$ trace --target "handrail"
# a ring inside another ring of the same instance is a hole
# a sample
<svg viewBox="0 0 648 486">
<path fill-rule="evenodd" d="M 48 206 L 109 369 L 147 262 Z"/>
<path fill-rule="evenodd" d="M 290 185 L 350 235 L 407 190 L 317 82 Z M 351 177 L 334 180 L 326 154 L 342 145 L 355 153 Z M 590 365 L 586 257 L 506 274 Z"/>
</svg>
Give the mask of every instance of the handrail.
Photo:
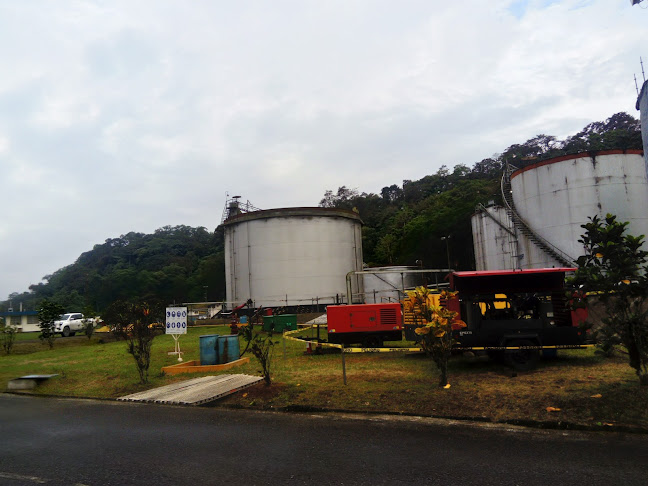
<svg viewBox="0 0 648 486">
<path fill-rule="evenodd" d="M 509 188 L 507 193 L 507 186 L 510 188 L 510 175 L 511 171 L 508 167 L 514 167 L 507 164 L 501 179 L 501 186 L 502 196 L 507 208 L 511 213 L 512 219 L 515 226 L 519 226 L 529 232 L 532 237 L 530 239 L 541 249 L 558 260 L 563 264 L 569 266 L 573 265 L 576 260 L 566 253 L 535 232 L 525 220 L 520 216 L 515 207 L 514 201 Z"/>
<path fill-rule="evenodd" d="M 353 294 L 352 290 L 351 277 L 354 275 L 370 274 L 397 273 L 405 274 L 406 273 L 450 273 L 454 271 L 453 269 L 420 269 L 412 270 L 409 269 L 405 270 L 373 270 L 352 271 L 348 272 L 346 276 L 347 296 L 347 304 L 353 304 L 352 300 Z"/>
</svg>

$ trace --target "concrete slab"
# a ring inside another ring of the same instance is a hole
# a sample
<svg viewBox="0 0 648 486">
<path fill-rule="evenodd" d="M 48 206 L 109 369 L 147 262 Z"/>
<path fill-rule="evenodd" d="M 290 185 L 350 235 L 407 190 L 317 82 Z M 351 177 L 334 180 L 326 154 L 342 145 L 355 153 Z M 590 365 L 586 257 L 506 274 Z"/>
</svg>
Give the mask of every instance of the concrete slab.
<svg viewBox="0 0 648 486">
<path fill-rule="evenodd" d="M 199 405 L 213 401 L 258 383 L 264 379 L 260 377 L 241 374 L 231 375 L 227 374 L 224 375 L 202 377 L 175 383 L 161 387 L 121 397 L 117 399 L 123 401 L 158 403 L 180 405 Z"/>
<path fill-rule="evenodd" d="M 308 325 L 314 325 L 318 324 L 319 325 L 323 325 L 327 324 L 327 314 L 323 314 L 311 320 L 306 323 Z"/>
<path fill-rule="evenodd" d="M 9 381 L 7 386 L 7 390 L 11 391 L 16 390 L 28 390 L 33 389 L 44 381 L 54 377 L 58 376 L 58 374 L 49 374 L 45 375 L 33 374 L 31 375 L 26 375 Z"/>
</svg>

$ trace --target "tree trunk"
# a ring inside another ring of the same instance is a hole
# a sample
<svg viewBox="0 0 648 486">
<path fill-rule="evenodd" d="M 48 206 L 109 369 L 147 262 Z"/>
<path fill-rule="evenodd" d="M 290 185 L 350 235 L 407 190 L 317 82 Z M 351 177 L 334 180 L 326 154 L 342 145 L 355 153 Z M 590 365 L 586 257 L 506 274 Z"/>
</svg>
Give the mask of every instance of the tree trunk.
<svg viewBox="0 0 648 486">
<path fill-rule="evenodd" d="M 639 377 L 639 381 L 641 386 L 648 386 L 648 373 L 644 372 L 637 372 L 637 373 Z"/>
<path fill-rule="evenodd" d="M 439 387 L 445 387 L 448 383 L 447 362 L 448 361 L 444 361 L 440 363 L 439 362 L 438 367 L 440 374 Z"/>
</svg>

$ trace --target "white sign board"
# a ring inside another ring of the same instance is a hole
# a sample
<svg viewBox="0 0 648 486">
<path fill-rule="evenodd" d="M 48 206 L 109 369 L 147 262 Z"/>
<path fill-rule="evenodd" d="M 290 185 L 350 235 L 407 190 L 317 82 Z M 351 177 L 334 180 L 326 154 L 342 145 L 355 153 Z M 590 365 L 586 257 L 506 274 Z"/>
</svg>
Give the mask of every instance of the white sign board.
<svg viewBox="0 0 648 486">
<path fill-rule="evenodd" d="M 187 307 L 166 307 L 166 315 L 165 330 L 166 334 L 187 334 Z"/>
</svg>

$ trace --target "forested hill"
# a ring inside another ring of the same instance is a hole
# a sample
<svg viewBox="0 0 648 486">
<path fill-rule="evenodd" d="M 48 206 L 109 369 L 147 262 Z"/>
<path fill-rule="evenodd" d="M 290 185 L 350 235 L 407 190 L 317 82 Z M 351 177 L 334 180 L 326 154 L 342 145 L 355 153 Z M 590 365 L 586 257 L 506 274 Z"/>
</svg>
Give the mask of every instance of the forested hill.
<svg viewBox="0 0 648 486">
<path fill-rule="evenodd" d="M 181 302 L 223 299 L 225 292 L 224 244 L 222 229 L 211 232 L 202 227 L 196 228 L 185 226 L 168 226 L 156 230 L 153 234 L 131 233 L 107 240 L 81 255 L 76 262 L 44 277 L 46 282 L 30 286 L 29 292 L 10 295 L 14 308 L 22 301 L 23 308 L 34 309 L 43 298 L 48 298 L 60 303 L 68 310 L 91 310 L 100 312 L 115 299 L 151 298 L 156 297 L 165 302 Z M 8 307 L 8 301 L 2 304 L 3 311 Z"/>
<path fill-rule="evenodd" d="M 472 167 L 460 163 L 451 170 L 444 166 L 435 173 L 416 181 L 406 180 L 383 188 L 379 194 L 362 193 L 344 186 L 335 191 L 327 191 L 319 205 L 357 210 L 363 220 L 363 249 L 365 262 L 371 266 L 401 264 L 413 265 L 420 264 L 427 268 L 446 268 L 448 264 L 457 269 L 474 269 L 470 217 L 478 204 L 485 204 L 490 200 L 501 202 L 499 183 L 505 161 L 521 167 L 543 159 L 576 152 L 612 149 L 642 149 L 639 121 L 625 113 L 619 113 L 604 121 L 592 123 L 576 134 L 561 141 L 552 136 L 539 135 L 521 144 L 513 144 L 502 153 L 475 163 Z M 168 303 L 225 299 L 224 244 L 222 226 L 212 232 L 202 227 L 177 226 L 160 228 L 152 234 L 131 233 L 107 240 L 82 255 L 72 264 L 44 277 L 44 283 L 30 286 L 29 291 L 9 295 L 15 309 L 21 302 L 24 309 L 35 309 L 43 298 L 53 299 L 69 310 L 89 310 L 100 312 L 115 299 L 158 298 Z M 7 300 L 0 304 L 0 310 L 6 310 L 9 305 Z"/>
</svg>

